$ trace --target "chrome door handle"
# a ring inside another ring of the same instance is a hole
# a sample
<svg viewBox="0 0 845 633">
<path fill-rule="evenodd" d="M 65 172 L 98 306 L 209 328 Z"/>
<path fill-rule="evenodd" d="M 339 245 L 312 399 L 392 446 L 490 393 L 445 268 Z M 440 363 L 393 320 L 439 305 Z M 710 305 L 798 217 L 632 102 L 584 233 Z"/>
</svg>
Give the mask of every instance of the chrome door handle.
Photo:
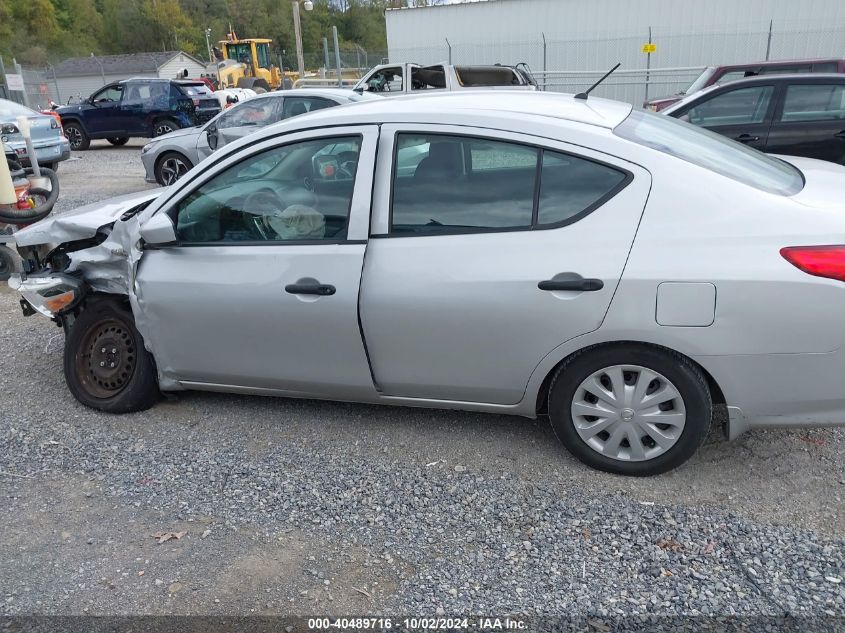
<svg viewBox="0 0 845 633">
<path fill-rule="evenodd" d="M 546 291 L 597 291 L 602 289 L 604 285 L 602 279 L 583 278 L 579 279 L 553 279 L 542 281 L 538 283 L 538 289 Z"/>
<path fill-rule="evenodd" d="M 299 294 L 323 296 L 330 296 L 335 294 L 336 290 L 335 286 L 328 284 L 323 284 L 297 283 L 295 284 L 289 284 L 285 286 L 285 291 L 290 294 Z"/>
</svg>

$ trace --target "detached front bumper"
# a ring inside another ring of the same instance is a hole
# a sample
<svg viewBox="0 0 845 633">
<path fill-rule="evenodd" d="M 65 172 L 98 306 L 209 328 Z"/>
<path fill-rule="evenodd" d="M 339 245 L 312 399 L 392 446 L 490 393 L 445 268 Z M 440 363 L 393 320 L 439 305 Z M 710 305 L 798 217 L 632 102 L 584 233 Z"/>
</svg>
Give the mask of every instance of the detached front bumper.
<svg viewBox="0 0 845 633">
<path fill-rule="evenodd" d="M 21 305 L 24 315 L 28 316 L 37 312 L 51 319 L 56 319 L 61 315 L 72 310 L 81 302 L 85 294 L 85 284 L 81 279 L 67 274 L 56 273 L 52 274 L 39 274 L 31 276 L 25 276 L 21 274 L 13 274 L 8 281 L 9 286 L 21 294 Z"/>
</svg>

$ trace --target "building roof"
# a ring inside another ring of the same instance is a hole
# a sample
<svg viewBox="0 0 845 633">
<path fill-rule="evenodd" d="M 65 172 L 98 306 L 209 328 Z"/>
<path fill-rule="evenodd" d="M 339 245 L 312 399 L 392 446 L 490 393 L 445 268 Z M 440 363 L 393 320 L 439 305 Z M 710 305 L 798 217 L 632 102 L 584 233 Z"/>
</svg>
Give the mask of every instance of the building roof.
<svg viewBox="0 0 845 633">
<path fill-rule="evenodd" d="M 54 66 L 56 77 L 115 75 L 129 75 L 141 73 L 152 73 L 157 72 L 159 68 L 179 55 L 183 55 L 188 59 L 204 66 L 203 62 L 188 54 L 180 51 L 168 51 L 164 52 L 136 53 L 129 54 L 79 57 L 66 59 Z"/>
</svg>

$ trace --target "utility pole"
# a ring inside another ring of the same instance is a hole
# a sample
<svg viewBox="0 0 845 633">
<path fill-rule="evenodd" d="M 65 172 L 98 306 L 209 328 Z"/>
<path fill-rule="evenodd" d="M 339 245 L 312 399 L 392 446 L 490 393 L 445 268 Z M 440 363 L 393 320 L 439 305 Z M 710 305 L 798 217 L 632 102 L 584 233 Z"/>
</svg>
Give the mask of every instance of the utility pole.
<svg viewBox="0 0 845 633">
<path fill-rule="evenodd" d="M 207 27 L 205 30 L 205 36 L 207 47 L 207 51 L 210 64 L 215 62 L 214 57 L 213 59 L 211 44 L 210 45 L 211 28 Z"/>
<path fill-rule="evenodd" d="M 335 53 L 337 72 L 337 82 L 339 87 L 343 86 L 342 85 L 341 62 L 338 39 L 338 31 L 336 26 L 332 26 L 333 41 L 335 49 Z"/>
<path fill-rule="evenodd" d="M 301 30 L 300 11 L 299 0 L 293 0 L 292 5 L 296 46 L 296 52 L 297 58 L 299 79 L 303 79 L 305 71 L 304 64 L 304 56 L 303 51 Z"/>
</svg>

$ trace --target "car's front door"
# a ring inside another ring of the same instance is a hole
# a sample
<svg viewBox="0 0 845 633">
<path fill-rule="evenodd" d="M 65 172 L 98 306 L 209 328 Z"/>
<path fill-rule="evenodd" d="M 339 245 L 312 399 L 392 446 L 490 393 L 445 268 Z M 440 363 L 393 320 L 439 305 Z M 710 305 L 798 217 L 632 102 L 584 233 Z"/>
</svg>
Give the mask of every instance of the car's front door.
<svg viewBox="0 0 845 633">
<path fill-rule="evenodd" d="M 358 322 L 358 293 L 368 231 L 370 198 L 378 127 L 359 126 L 288 135 L 247 147 L 183 186 L 159 212 L 167 212 L 176 224 L 177 244 L 144 251 L 137 271 L 136 288 L 141 327 L 151 333 L 148 340 L 162 376 L 191 388 L 270 390 L 305 395 L 358 399 L 372 397 L 374 390 Z M 356 152 L 353 162 L 335 151 Z"/>
<path fill-rule="evenodd" d="M 776 113 L 765 148 L 767 152 L 809 157 L 845 164 L 845 83 L 814 83 L 792 84 L 786 86 L 781 104 Z"/>
<path fill-rule="evenodd" d="M 84 116 L 84 122 L 89 135 L 100 135 L 113 133 L 117 136 L 124 136 L 123 129 L 122 112 L 120 106 L 124 86 L 120 84 L 112 84 L 91 95 Z"/>
<path fill-rule="evenodd" d="M 774 101 L 775 86 L 766 84 L 735 88 L 725 88 L 712 94 L 688 107 L 673 114 L 675 116 L 758 149 L 764 148 L 771 124 Z"/>
<path fill-rule="evenodd" d="M 276 122 L 281 119 L 281 108 L 283 100 L 281 96 L 272 95 L 264 97 L 255 98 L 238 104 L 230 109 L 217 120 L 216 126 L 218 137 L 218 148 L 233 141 L 255 132 L 261 128 Z"/>
<path fill-rule="evenodd" d="M 531 374 L 543 358 L 557 346 L 600 326 L 623 270 L 649 192 L 651 177 L 641 168 L 577 146 L 492 130 L 432 125 L 407 126 L 383 125 L 374 202 L 373 228 L 364 269 L 361 293 L 361 320 L 376 383 L 385 396 L 510 404 L 520 402 Z"/>
</svg>

